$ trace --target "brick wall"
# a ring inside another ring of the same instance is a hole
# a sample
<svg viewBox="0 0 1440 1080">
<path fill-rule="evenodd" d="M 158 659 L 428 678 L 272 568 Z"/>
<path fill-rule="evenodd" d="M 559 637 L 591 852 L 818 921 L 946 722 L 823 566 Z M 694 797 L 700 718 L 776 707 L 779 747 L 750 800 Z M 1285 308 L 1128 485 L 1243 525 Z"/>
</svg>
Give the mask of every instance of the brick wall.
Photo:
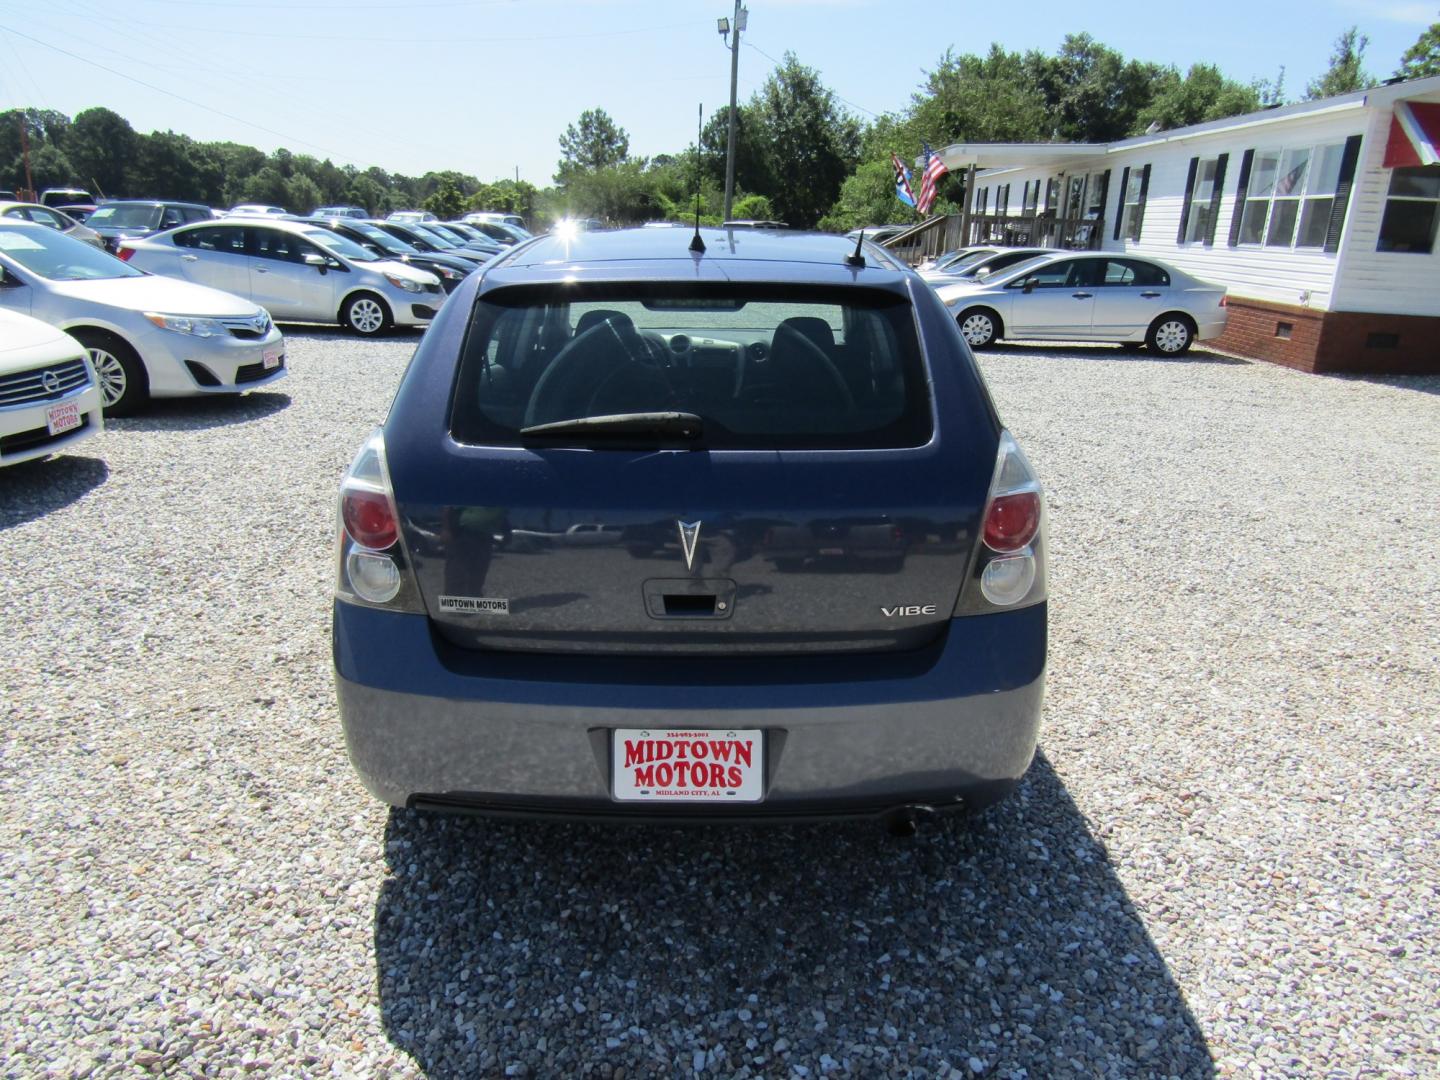
<svg viewBox="0 0 1440 1080">
<path fill-rule="evenodd" d="M 1315 358 L 1319 350 L 1325 312 L 1316 310 L 1231 296 L 1227 298 L 1228 317 L 1225 332 L 1215 343 L 1221 348 L 1248 357 L 1264 360 L 1309 372 L 1315 371 Z"/>
<path fill-rule="evenodd" d="M 1268 361 L 1312 373 L 1347 372 L 1379 374 L 1440 374 L 1440 318 L 1351 312 L 1329 312 L 1232 296 L 1227 300 L 1228 316 L 1226 331 L 1216 342 L 1218 347 L 1245 356 Z"/>
</svg>

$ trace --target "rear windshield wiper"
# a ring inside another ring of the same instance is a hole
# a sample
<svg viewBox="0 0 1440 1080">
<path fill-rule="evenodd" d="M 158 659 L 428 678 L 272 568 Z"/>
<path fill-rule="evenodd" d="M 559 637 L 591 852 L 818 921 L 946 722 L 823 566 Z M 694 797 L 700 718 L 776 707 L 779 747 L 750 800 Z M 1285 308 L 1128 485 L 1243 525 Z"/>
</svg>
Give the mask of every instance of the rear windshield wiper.
<svg viewBox="0 0 1440 1080">
<path fill-rule="evenodd" d="M 704 429 L 703 418 L 690 412 L 662 411 L 658 412 L 638 412 L 579 418 L 529 426 L 520 429 L 519 435 L 528 438 L 544 438 L 578 436 L 601 439 L 622 438 L 643 438 L 648 440 L 694 442 L 702 437 Z"/>
</svg>

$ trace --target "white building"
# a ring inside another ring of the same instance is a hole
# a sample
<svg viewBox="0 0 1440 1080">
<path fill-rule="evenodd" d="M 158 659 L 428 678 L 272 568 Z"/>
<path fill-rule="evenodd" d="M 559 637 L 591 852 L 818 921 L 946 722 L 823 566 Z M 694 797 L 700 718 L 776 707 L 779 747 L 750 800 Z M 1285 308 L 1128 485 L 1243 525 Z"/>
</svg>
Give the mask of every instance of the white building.
<svg viewBox="0 0 1440 1080">
<path fill-rule="evenodd" d="M 1440 77 L 1431 77 L 1103 144 L 956 144 L 940 152 L 952 174 L 974 167 L 973 197 L 960 222 L 951 224 L 951 241 L 1094 248 L 1153 256 L 1206 280 L 1229 286 L 1230 324 L 1220 346 L 1310 371 L 1440 372 Z"/>
</svg>

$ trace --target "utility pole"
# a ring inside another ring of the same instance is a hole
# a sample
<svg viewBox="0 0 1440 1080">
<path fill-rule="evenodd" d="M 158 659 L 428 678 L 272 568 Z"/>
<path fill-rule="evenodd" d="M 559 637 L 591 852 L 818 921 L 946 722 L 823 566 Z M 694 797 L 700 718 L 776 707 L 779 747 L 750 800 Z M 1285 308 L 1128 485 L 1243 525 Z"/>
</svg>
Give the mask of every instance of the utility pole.
<svg viewBox="0 0 1440 1080">
<path fill-rule="evenodd" d="M 33 182 L 30 165 L 27 122 L 28 113 L 22 111 L 19 117 L 21 146 L 28 196 L 32 200 L 38 201 Z"/>
<path fill-rule="evenodd" d="M 733 23 L 733 35 L 727 43 L 732 53 L 729 114 L 723 220 L 730 220 L 734 193 L 735 155 L 737 119 L 736 115 L 737 99 L 738 61 L 741 30 L 745 30 L 748 12 L 742 5 L 742 0 L 735 0 Z M 722 37 L 732 30 L 731 21 L 721 17 L 717 24 Z"/>
</svg>

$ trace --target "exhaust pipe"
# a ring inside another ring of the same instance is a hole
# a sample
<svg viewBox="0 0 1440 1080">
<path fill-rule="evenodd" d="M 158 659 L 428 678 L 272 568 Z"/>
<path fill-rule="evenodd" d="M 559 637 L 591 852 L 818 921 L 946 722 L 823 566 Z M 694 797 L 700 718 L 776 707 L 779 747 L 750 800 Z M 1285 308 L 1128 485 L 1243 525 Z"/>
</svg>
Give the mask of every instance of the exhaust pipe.
<svg viewBox="0 0 1440 1080">
<path fill-rule="evenodd" d="M 914 804 L 894 808 L 882 815 L 882 822 L 890 836 L 898 838 L 911 838 L 918 834 L 921 823 L 932 823 L 937 817 L 935 807 L 924 804 Z"/>
</svg>

